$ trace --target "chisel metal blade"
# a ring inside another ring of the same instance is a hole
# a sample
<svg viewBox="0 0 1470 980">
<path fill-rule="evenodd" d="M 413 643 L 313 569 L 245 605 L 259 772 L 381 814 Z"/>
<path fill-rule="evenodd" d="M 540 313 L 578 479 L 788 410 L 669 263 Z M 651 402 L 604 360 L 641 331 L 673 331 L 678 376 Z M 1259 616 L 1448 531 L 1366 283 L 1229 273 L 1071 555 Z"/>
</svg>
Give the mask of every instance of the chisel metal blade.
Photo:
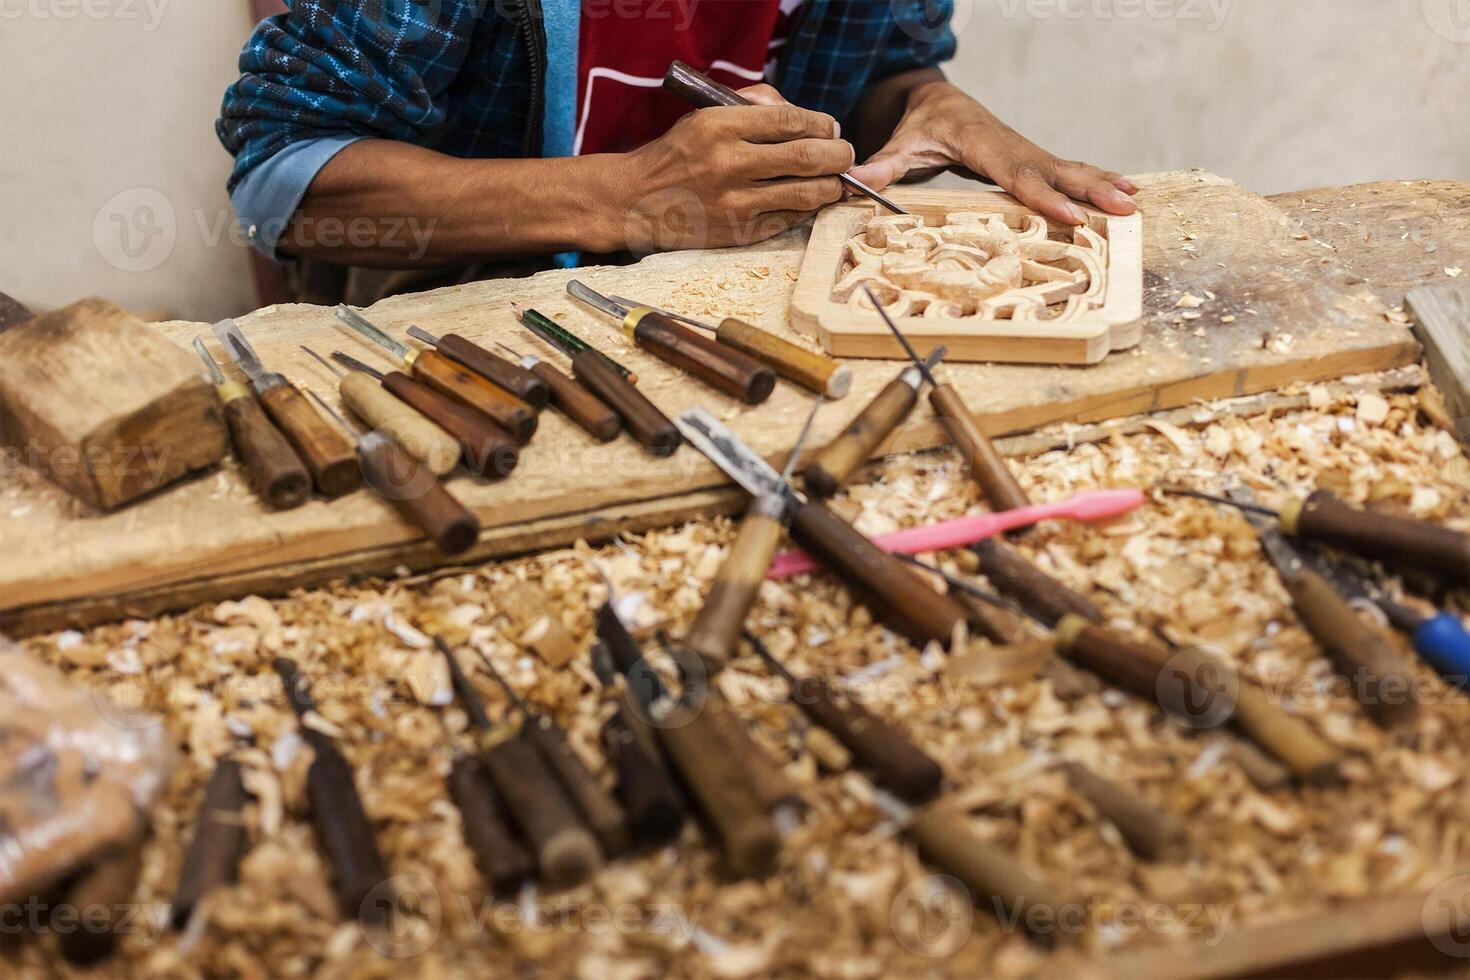
<svg viewBox="0 0 1470 980">
<path fill-rule="evenodd" d="M 759 497 L 774 494 L 790 500 L 791 492 L 774 468 L 744 443 L 727 427 L 706 410 L 701 408 L 687 412 L 675 419 L 675 424 L 688 440 L 739 485 L 754 496 Z"/>
<path fill-rule="evenodd" d="M 1278 523 L 1253 509 L 1241 509 L 1243 516 L 1256 529 L 1260 543 L 1267 556 L 1284 580 L 1290 581 L 1300 576 L 1304 568 L 1303 558 L 1296 548 L 1288 542 Z M 1238 487 L 1227 491 L 1228 499 L 1245 508 L 1254 508 L 1258 506 L 1253 493 L 1248 488 Z"/>
<path fill-rule="evenodd" d="M 266 369 L 255 351 L 233 319 L 226 319 L 213 324 L 213 332 L 223 348 L 251 380 L 258 394 L 283 382 L 285 378 Z"/>
</svg>

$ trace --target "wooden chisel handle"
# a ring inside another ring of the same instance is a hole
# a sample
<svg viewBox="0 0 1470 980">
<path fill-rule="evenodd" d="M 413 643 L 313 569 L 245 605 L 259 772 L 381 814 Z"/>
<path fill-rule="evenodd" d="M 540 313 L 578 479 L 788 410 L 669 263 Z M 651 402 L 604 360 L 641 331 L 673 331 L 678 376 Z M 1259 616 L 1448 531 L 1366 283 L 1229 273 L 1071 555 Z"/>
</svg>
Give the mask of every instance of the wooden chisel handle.
<svg viewBox="0 0 1470 980">
<path fill-rule="evenodd" d="M 515 440 L 487 416 L 470 407 L 418 382 L 401 372 L 392 372 L 384 376 L 382 384 L 385 389 L 438 424 L 458 441 L 463 461 L 471 472 L 491 479 L 507 477 L 518 464 L 520 449 Z"/>
<path fill-rule="evenodd" d="M 1143 801 L 1114 782 L 1099 775 L 1081 764 L 1069 761 L 1062 763 L 1061 768 L 1073 790 L 1088 801 L 1106 819 L 1114 825 L 1134 853 L 1148 860 L 1174 860 L 1183 856 L 1188 840 L 1184 826 L 1166 812 Z"/>
<path fill-rule="evenodd" d="M 775 760 L 755 741 L 730 703 L 716 689 L 708 688 L 697 708 L 709 729 L 742 771 L 757 801 L 770 814 L 784 808 L 801 808 L 806 805 Z"/>
<path fill-rule="evenodd" d="M 664 846 L 677 838 L 685 822 L 685 809 L 681 794 L 659 755 L 656 741 L 646 741 L 634 727 L 636 723 L 629 709 L 622 703 L 604 725 L 602 732 L 604 748 L 617 773 L 616 792 L 626 815 L 628 830 L 634 848 L 640 850 Z"/>
<path fill-rule="evenodd" d="M 1405 664 L 1383 631 L 1366 623 L 1328 582 L 1324 577 L 1309 569 L 1302 569 L 1284 583 L 1292 597 L 1295 611 L 1311 634 L 1322 646 L 1370 717 L 1381 725 L 1396 725 L 1412 719 L 1417 714 L 1417 705 L 1413 698 L 1413 682 Z"/>
<path fill-rule="evenodd" d="M 448 782 L 449 795 L 461 815 L 464 839 L 474 855 L 478 867 L 495 897 L 509 897 L 515 895 L 523 883 L 531 879 L 535 872 L 533 860 L 511 830 L 496 791 L 482 762 L 474 756 L 456 755 L 451 765 Z"/>
<path fill-rule="evenodd" d="M 70 963 L 81 966 L 94 964 L 111 955 L 127 929 L 132 900 L 139 884 L 142 861 L 142 841 L 134 839 L 102 857 L 71 886 L 65 896 L 65 907 L 86 918 L 75 923 L 73 928 L 59 930 L 58 944 L 63 957 Z"/>
<path fill-rule="evenodd" d="M 618 414 L 604 402 L 570 377 L 544 361 L 538 361 L 529 370 L 543 381 L 549 390 L 551 404 L 600 442 L 610 442 L 622 431 L 623 423 Z"/>
<path fill-rule="evenodd" d="M 457 466 L 461 455 L 460 445 L 449 433 L 415 409 L 396 397 L 366 373 L 351 371 L 344 375 L 340 383 L 340 391 L 344 404 L 370 427 L 384 435 L 438 476 L 446 475 Z"/>
<path fill-rule="evenodd" d="M 281 510 L 292 509 L 304 503 L 311 494 L 312 476 L 288 440 L 270 421 L 255 398 L 242 387 L 231 397 L 227 397 L 224 390 L 228 386 L 221 386 L 221 395 L 224 400 L 224 414 L 232 435 L 233 442 L 254 492 L 271 508 Z"/>
<path fill-rule="evenodd" d="M 536 744 L 550 769 L 555 773 L 568 797 L 596 836 L 606 857 L 616 857 L 628 852 L 629 842 L 626 818 L 622 808 L 586 766 L 569 743 L 564 730 L 546 717 L 536 717 L 527 721 L 526 733 Z"/>
<path fill-rule="evenodd" d="M 493 420 L 522 445 L 530 440 L 538 425 L 538 415 L 527 403 L 466 368 L 435 351 L 420 351 L 414 356 L 411 368 L 413 378 L 476 409 Z"/>
<path fill-rule="evenodd" d="M 844 398 L 852 387 L 852 370 L 829 356 L 815 353 L 738 319 L 728 317 L 719 326 L 715 335 L 718 341 L 771 367 L 777 374 L 813 392 L 834 400 Z"/>
<path fill-rule="evenodd" d="M 1007 464 L 986 434 L 982 431 L 957 390 L 946 382 L 932 389 L 929 396 L 931 404 L 964 460 L 972 476 L 980 486 L 993 511 L 1010 510 L 1031 505 L 1030 501 Z"/>
<path fill-rule="evenodd" d="M 448 492 L 433 474 L 388 439 L 375 433 L 364 438 L 360 454 L 362 470 L 368 486 L 390 503 L 404 518 L 422 531 L 444 555 L 458 554 L 470 548 L 478 539 L 481 528 L 479 520 Z"/>
<path fill-rule="evenodd" d="M 1369 512 L 1352 507 L 1327 491 L 1316 491 L 1303 501 L 1290 501 L 1282 510 L 1280 521 L 1286 533 L 1323 543 L 1370 558 L 1409 568 L 1430 570 L 1453 586 L 1463 587 L 1470 582 L 1470 535 L 1426 522 Z"/>
<path fill-rule="evenodd" d="M 711 677 L 726 666 L 738 644 L 743 626 L 772 561 L 783 532 L 784 501 L 777 496 L 756 497 L 743 519 L 729 553 L 718 572 L 704 604 L 683 639 L 683 644 L 698 654 Z"/>
<path fill-rule="evenodd" d="M 389 879 L 386 867 L 376 842 L 371 822 L 365 811 L 356 787 L 351 767 L 329 738 L 311 729 L 303 729 L 303 735 L 313 748 L 314 758 L 307 772 L 307 791 L 313 826 L 333 873 L 335 891 L 342 914 L 366 923 L 386 922 L 392 895 L 380 895 L 381 900 L 369 902 L 369 897 Z"/>
<path fill-rule="evenodd" d="M 450 334 L 440 338 L 436 349 L 538 410 L 547 406 L 551 391 L 546 382 L 534 373 L 458 335 Z"/>
<path fill-rule="evenodd" d="M 620 415 L 632 437 L 655 456 L 666 457 L 673 454 L 682 443 L 683 437 L 673 422 L 615 368 L 608 359 L 596 351 L 582 351 L 571 357 L 574 376 L 591 391 L 609 405 Z"/>
<path fill-rule="evenodd" d="M 1056 623 L 1069 614 L 1078 616 L 1092 623 L 1101 623 L 1104 617 L 1099 609 L 1086 598 L 1045 573 L 1008 546 L 992 538 L 975 543 L 971 548 L 980 560 L 980 570 L 1001 591 L 1011 596 L 1027 609 L 1051 623 Z"/>
<path fill-rule="evenodd" d="M 300 391 L 287 382 L 269 388 L 260 395 L 260 402 L 270 417 L 287 437 L 311 472 L 317 489 L 328 498 L 338 497 L 359 488 L 362 478 L 355 448 L 345 435 L 317 411 Z"/>
<path fill-rule="evenodd" d="M 1242 681 L 1238 686 L 1233 720 L 1238 728 L 1249 736 L 1254 743 L 1279 762 L 1297 778 L 1311 785 L 1324 786 L 1338 782 L 1340 774 L 1337 751 L 1300 718 L 1288 714 L 1259 687 Z"/>
<path fill-rule="evenodd" d="M 597 841 L 583 824 L 574 806 L 534 745 L 522 735 L 517 735 L 486 748 L 484 762 L 496 786 L 506 801 L 513 819 L 535 854 L 543 884 L 552 889 L 572 888 L 590 879 L 601 867 L 602 857 Z"/>
<path fill-rule="evenodd" d="M 713 340 L 671 319 L 646 308 L 638 308 L 630 311 L 624 321 L 624 328 L 638 345 L 663 360 L 689 373 L 717 390 L 750 405 L 759 405 L 774 391 L 775 373 L 747 355 Z"/>
<path fill-rule="evenodd" d="M 222 759 L 217 765 L 207 785 L 199 812 L 196 831 L 185 855 L 170 912 L 170 923 L 175 929 L 184 928 L 203 896 L 234 879 L 248 842 L 243 810 L 249 798 L 243 779 L 243 766 L 235 759 Z"/>
<path fill-rule="evenodd" d="M 923 379 L 916 367 L 909 367 L 885 387 L 859 413 L 804 469 L 804 487 L 813 497 L 822 498 L 833 496 L 862 465 L 872 458 L 878 447 L 908 416 L 917 402 L 917 391 Z"/>
<path fill-rule="evenodd" d="M 967 619 L 965 611 L 946 595 L 941 594 L 909 567 L 880 548 L 845 521 L 821 504 L 808 503 L 799 507 L 792 518 L 790 528 L 793 539 L 808 552 L 839 575 L 879 619 L 921 647 L 932 640 L 949 647 L 956 626 Z"/>
</svg>

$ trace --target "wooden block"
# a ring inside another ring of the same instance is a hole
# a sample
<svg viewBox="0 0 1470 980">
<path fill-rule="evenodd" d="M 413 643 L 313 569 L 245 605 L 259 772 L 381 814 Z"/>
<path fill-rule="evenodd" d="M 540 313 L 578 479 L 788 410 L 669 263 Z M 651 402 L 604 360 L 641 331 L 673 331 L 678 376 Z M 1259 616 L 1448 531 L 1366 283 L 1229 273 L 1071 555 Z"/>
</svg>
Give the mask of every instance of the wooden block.
<svg viewBox="0 0 1470 980">
<path fill-rule="evenodd" d="M 540 590 L 511 576 L 490 590 L 498 610 L 506 615 L 512 627 L 510 634 L 511 639 L 534 650 L 542 660 L 555 669 L 561 669 L 577 655 L 577 645 Z"/>
<path fill-rule="evenodd" d="M 1413 329 L 1425 350 L 1425 357 L 1431 378 L 1442 394 L 1457 436 L 1463 442 L 1470 444 L 1470 287 L 1446 286 L 1424 286 L 1408 291 L 1405 302 L 1417 321 Z"/>
<path fill-rule="evenodd" d="M 217 395 L 193 357 L 123 309 L 95 297 L 17 324 L 0 334 L 0 437 L 20 458 L 94 508 L 111 510 L 223 458 L 228 438 Z"/>
</svg>

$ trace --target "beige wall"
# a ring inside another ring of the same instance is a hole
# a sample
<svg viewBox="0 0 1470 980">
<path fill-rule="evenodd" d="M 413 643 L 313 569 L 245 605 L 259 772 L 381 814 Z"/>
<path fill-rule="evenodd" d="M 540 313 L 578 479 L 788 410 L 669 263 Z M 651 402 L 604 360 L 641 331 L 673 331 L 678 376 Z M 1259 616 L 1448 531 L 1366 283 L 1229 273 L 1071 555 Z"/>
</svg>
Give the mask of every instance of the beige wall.
<svg viewBox="0 0 1470 980">
<path fill-rule="evenodd" d="M 961 54 L 950 73 L 1023 132 L 1057 152 L 1133 172 L 1199 165 L 1231 176 L 1262 193 L 1361 180 L 1434 176 L 1470 179 L 1470 0 L 960 0 Z M 38 306 L 54 306 L 88 293 L 103 293 L 137 309 L 207 320 L 244 311 L 254 304 L 244 251 L 232 242 L 223 182 L 230 161 L 213 136 L 212 122 L 250 21 L 244 0 L 0 0 L 0 289 Z"/>
</svg>

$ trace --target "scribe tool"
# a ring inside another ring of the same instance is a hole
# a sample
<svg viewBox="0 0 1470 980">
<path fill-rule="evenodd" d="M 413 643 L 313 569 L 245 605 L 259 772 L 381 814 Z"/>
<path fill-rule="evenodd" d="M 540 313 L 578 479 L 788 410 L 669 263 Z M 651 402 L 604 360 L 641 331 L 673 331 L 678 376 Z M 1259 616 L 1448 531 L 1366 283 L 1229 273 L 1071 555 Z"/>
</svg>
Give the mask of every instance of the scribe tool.
<svg viewBox="0 0 1470 980">
<path fill-rule="evenodd" d="M 409 336 L 426 344 L 519 398 L 535 409 L 540 410 L 548 404 L 551 392 L 545 381 L 516 363 L 508 360 L 456 334 L 449 334 L 439 337 L 413 324 L 406 330 Z"/>
<path fill-rule="evenodd" d="M 614 410 L 585 387 L 544 360 L 531 355 L 523 355 L 504 344 L 496 343 L 516 358 L 519 364 L 545 384 L 550 393 L 550 403 L 599 442 L 608 442 L 616 438 L 623 428 L 622 420 Z"/>
</svg>

